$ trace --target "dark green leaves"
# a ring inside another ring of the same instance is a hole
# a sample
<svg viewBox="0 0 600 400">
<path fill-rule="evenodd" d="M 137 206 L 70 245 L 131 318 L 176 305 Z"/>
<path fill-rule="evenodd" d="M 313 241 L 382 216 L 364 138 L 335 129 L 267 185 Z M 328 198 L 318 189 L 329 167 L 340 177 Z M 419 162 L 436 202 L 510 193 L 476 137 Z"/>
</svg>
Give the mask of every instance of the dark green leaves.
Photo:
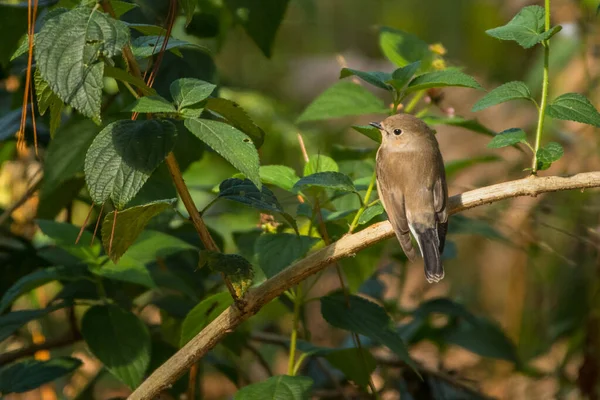
<svg viewBox="0 0 600 400">
<path fill-rule="evenodd" d="M 547 114 L 552 117 L 557 119 L 574 121 L 600 127 L 600 114 L 588 99 L 583 95 L 576 93 L 566 93 L 556 98 L 547 108 Z"/>
<path fill-rule="evenodd" d="M 536 44 L 548 39 L 560 30 L 561 26 L 556 26 L 545 32 L 545 23 L 544 25 L 545 12 L 544 8 L 538 5 L 525 7 L 508 23 L 504 26 L 492 29 L 486 31 L 487 34 L 501 40 L 509 40 L 514 41 L 524 48 L 530 48 Z"/>
<path fill-rule="evenodd" d="M 150 96 L 142 97 L 138 99 L 131 105 L 126 109 L 127 111 L 143 113 L 175 113 L 176 109 L 172 103 L 160 96 L 156 95 L 157 96 Z"/>
<path fill-rule="evenodd" d="M 228 307 L 233 303 L 233 299 L 228 292 L 221 292 L 206 298 L 194 307 L 187 315 L 183 322 L 181 329 L 180 347 L 182 347 L 198 333 L 202 330 L 213 320 Z"/>
<path fill-rule="evenodd" d="M 216 113 L 224 118 L 232 125 L 249 136 L 254 143 L 256 148 L 260 148 L 264 141 L 265 132 L 260 127 L 256 125 L 244 110 L 236 103 L 227 99 L 217 98 L 210 98 L 206 103 L 205 108 Z"/>
<path fill-rule="evenodd" d="M 359 386 L 364 388 L 368 386 L 370 376 L 378 365 L 372 354 L 367 350 L 363 348 L 349 348 L 330 352 L 324 356 L 331 365 L 343 372 L 346 377 L 354 382 Z"/>
<path fill-rule="evenodd" d="M 271 57 L 274 40 L 277 31 L 286 11 L 289 0 L 265 0 L 258 2 L 251 0 L 225 0 L 224 3 L 231 12 L 236 20 L 242 25 L 250 37 L 262 51 L 266 57 Z"/>
<path fill-rule="evenodd" d="M 111 57 L 117 55 L 129 41 L 129 30 L 126 24 L 112 18 L 103 12 L 95 11 L 87 7 L 79 7 L 56 16 L 47 21 L 37 37 L 35 48 L 35 54 L 37 65 L 43 79 L 49 84 L 51 89 L 66 103 L 72 106 L 86 116 L 99 120 L 103 85 L 103 74 L 104 64 L 101 60 L 102 57 Z"/>
<path fill-rule="evenodd" d="M 368 83 L 379 88 L 386 90 L 390 90 L 392 89 L 390 85 L 385 82 L 389 81 L 392 77 L 391 74 L 384 72 L 366 72 L 348 68 L 343 68 L 340 73 L 340 80 L 349 76 L 356 76 Z"/>
<path fill-rule="evenodd" d="M 532 97 L 529 88 L 524 82 L 518 81 L 513 81 L 502 85 L 494 89 L 477 102 L 473 107 L 471 111 L 476 112 L 498 104 L 512 100 L 521 99 L 531 100 L 535 105 L 535 101 Z"/>
<path fill-rule="evenodd" d="M 14 311 L 0 316 L 0 342 L 4 341 L 7 338 L 28 322 L 42 317 L 51 312 L 61 307 L 60 303 L 59 305 L 41 309 L 25 310 Z"/>
<path fill-rule="evenodd" d="M 384 309 L 372 302 L 363 298 L 356 296 L 350 296 L 350 306 L 348 307 L 344 295 L 340 293 L 336 293 L 321 298 L 321 311 L 324 318 L 332 326 L 360 334 L 368 337 L 390 348 L 399 358 L 415 369 L 415 365 L 409 355 L 406 347 L 399 334 L 394 327 L 391 319 Z"/>
<path fill-rule="evenodd" d="M 417 61 L 400 68 L 396 69 L 392 74 L 392 79 L 388 83 L 394 87 L 397 91 L 401 91 L 404 87 L 418 70 L 421 66 L 421 62 Z"/>
<path fill-rule="evenodd" d="M 254 183 L 246 179 L 231 178 L 222 182 L 219 187 L 219 198 L 229 199 L 263 211 L 274 212 L 283 212 L 283 210 L 277 199 L 271 190 L 264 186 L 259 190 Z"/>
<path fill-rule="evenodd" d="M 337 172 L 328 171 L 330 172 L 320 172 L 309 175 L 302 178 L 293 186 L 292 191 L 296 193 L 310 187 L 317 187 L 351 192 L 355 192 L 356 190 L 352 181 L 347 175 Z"/>
<path fill-rule="evenodd" d="M 369 125 L 362 126 L 360 125 L 353 125 L 352 128 L 358 132 L 375 141 L 376 142 L 381 143 L 381 135 L 380 130 L 376 128 Z"/>
<path fill-rule="evenodd" d="M 497 135 L 488 143 L 487 148 L 500 148 L 514 145 L 520 143 L 527 143 L 526 133 L 522 129 L 516 128 L 512 128 L 502 132 Z"/>
<path fill-rule="evenodd" d="M 4 396 L 13 393 L 20 393 L 30 391 L 76 370 L 82 363 L 79 359 L 68 357 L 58 357 L 47 361 L 31 360 L 27 360 L 12 364 L 7 365 L 0 369 L 0 395 Z"/>
<path fill-rule="evenodd" d="M 281 375 L 271 377 L 265 381 L 252 384 L 241 389 L 234 395 L 234 400 L 299 400 L 309 400 L 311 397 L 310 389 L 313 383 L 311 378 L 303 376 L 294 376 Z"/>
<path fill-rule="evenodd" d="M 175 143 L 176 131 L 175 127 L 171 122 L 158 120 L 135 121 L 127 120 L 121 120 L 110 124 L 99 133 L 88 150 L 85 161 L 85 173 L 88 190 L 93 201 L 97 204 L 104 203 L 109 197 L 118 209 L 122 209 L 135 196 L 152 173 L 172 149 Z"/>
<path fill-rule="evenodd" d="M 483 89 L 476 80 L 470 76 L 460 71 L 452 69 L 448 69 L 446 70 L 431 72 L 415 77 L 409 84 L 406 90 L 408 92 L 437 87 L 445 87 L 450 86 L 465 87 L 477 89 Z"/>
<path fill-rule="evenodd" d="M 544 170 L 550 168 L 551 164 L 559 159 L 563 156 L 564 152 L 563 147 L 558 143 L 554 142 L 550 142 L 544 146 L 539 148 L 537 152 L 537 166 L 538 170 Z"/>
<path fill-rule="evenodd" d="M 195 118 L 185 119 L 185 125 L 187 129 L 229 162 L 249 179 L 260 189 L 261 185 L 259 171 L 259 160 L 257 151 L 252 141 L 248 136 L 232 126 L 221 122 Z"/>
<path fill-rule="evenodd" d="M 111 373 L 132 389 L 140 385 L 150 361 L 150 351 L 151 343 L 149 331 L 142 321 L 133 314 L 114 305 L 100 305 L 91 307 L 85 314 L 81 323 L 81 330 L 84 338 L 91 352 L 101 361 Z"/>
<path fill-rule="evenodd" d="M 172 206 L 175 200 L 162 200 L 126 209 L 117 213 L 116 226 L 113 225 L 115 210 L 106 215 L 102 228 L 102 242 L 106 252 L 113 262 L 117 263 L 120 258 L 135 241 L 152 218 Z M 112 248 L 110 245 L 112 240 Z"/>
<path fill-rule="evenodd" d="M 304 111 L 297 120 L 297 122 L 315 121 L 356 115 L 360 115 L 386 112 L 383 101 L 374 95 L 362 86 L 349 82 L 343 81 L 335 84 L 327 89 L 312 102 Z"/>
<path fill-rule="evenodd" d="M 255 243 L 255 252 L 258 257 L 258 262 L 266 277 L 270 278 L 277 274 L 288 266 L 294 261 L 306 255 L 312 246 L 314 246 L 320 239 L 307 236 L 301 236 L 285 233 L 277 234 L 265 234 L 260 236 Z"/>
<path fill-rule="evenodd" d="M 170 92 L 176 105 L 179 110 L 195 105 L 206 99 L 215 89 L 216 85 L 198 79 L 188 78 L 182 78 L 172 82 L 170 86 Z"/>
<path fill-rule="evenodd" d="M 280 165 L 268 165 L 266 166 L 261 166 L 259 171 L 261 180 L 263 183 L 277 186 L 285 190 L 290 191 L 296 182 L 300 179 L 292 168 L 286 166 Z"/>
</svg>

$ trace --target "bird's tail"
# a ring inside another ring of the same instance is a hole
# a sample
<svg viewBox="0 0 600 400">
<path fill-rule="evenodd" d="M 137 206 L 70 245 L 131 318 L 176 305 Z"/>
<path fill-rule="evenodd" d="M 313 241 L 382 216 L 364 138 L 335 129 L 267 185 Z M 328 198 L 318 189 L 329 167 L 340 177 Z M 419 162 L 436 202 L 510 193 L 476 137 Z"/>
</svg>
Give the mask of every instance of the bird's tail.
<svg viewBox="0 0 600 400">
<path fill-rule="evenodd" d="M 444 276 L 444 270 L 441 259 L 439 247 L 440 243 L 437 231 L 435 228 L 429 228 L 418 224 L 413 227 L 413 233 L 416 239 L 422 254 L 424 261 L 425 276 L 428 283 L 439 282 Z"/>
</svg>

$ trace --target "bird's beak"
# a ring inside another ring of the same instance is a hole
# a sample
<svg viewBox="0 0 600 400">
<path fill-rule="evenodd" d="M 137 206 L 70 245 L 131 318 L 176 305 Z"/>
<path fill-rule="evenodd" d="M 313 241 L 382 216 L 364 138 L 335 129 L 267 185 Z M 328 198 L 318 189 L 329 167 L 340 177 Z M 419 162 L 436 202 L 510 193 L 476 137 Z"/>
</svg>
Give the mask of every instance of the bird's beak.
<svg viewBox="0 0 600 400">
<path fill-rule="evenodd" d="M 382 123 L 376 122 L 373 122 L 369 123 L 369 125 L 374 127 L 380 130 L 384 129 L 383 128 L 381 124 Z"/>
</svg>

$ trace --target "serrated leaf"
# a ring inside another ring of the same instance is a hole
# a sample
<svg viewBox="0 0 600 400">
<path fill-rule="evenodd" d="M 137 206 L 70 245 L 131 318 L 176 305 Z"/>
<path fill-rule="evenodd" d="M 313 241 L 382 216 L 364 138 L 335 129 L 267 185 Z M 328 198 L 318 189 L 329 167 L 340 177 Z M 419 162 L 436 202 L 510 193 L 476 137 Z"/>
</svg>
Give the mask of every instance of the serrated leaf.
<svg viewBox="0 0 600 400">
<path fill-rule="evenodd" d="M 102 241 L 105 251 L 113 262 L 118 263 L 119 259 L 136 240 L 150 220 L 154 217 L 172 206 L 176 199 L 171 200 L 161 200 L 151 203 L 126 209 L 117 213 L 116 226 L 113 226 L 115 210 L 106 215 L 102 227 Z M 112 235 L 112 248 L 110 245 Z"/>
<path fill-rule="evenodd" d="M 173 99 L 179 110 L 192 106 L 206 99 L 213 92 L 216 87 L 214 84 L 197 79 L 191 78 L 181 78 L 172 82 L 170 86 L 170 92 Z"/>
<path fill-rule="evenodd" d="M 56 305 L 41 309 L 23 310 L 14 311 L 0 316 L 0 342 L 2 342 L 13 334 L 20 328 L 27 323 L 31 321 L 42 317 L 49 313 L 65 306 L 65 304 L 58 304 Z"/>
<path fill-rule="evenodd" d="M 322 155 L 314 155 L 309 158 L 309 161 L 305 164 L 303 176 L 311 175 L 318 172 L 339 172 L 339 167 L 336 161 L 330 157 Z"/>
<path fill-rule="evenodd" d="M 226 309 L 233 304 L 233 300 L 231 296 L 228 292 L 221 292 L 206 298 L 199 303 L 188 313 L 183 322 L 181 328 L 180 347 L 182 347 L 207 326 L 211 322 Z"/>
<path fill-rule="evenodd" d="M 300 179 L 292 168 L 286 166 L 280 165 L 267 165 L 260 167 L 259 172 L 261 180 L 264 184 L 269 184 L 280 187 L 285 190 L 290 191 L 296 182 Z"/>
<path fill-rule="evenodd" d="M 341 293 L 335 293 L 321 298 L 321 312 L 325 320 L 332 326 L 366 336 L 375 341 L 384 345 L 394 352 L 399 358 L 416 371 L 416 366 L 414 362 L 410 357 L 407 348 L 399 334 L 394 327 L 391 319 L 384 309 L 378 305 L 366 299 L 353 295 L 349 297 L 349 308 L 345 296 Z"/>
<path fill-rule="evenodd" d="M 347 175 L 337 172 L 319 172 L 302 178 L 296 183 L 292 189 L 295 194 L 309 187 L 316 187 L 337 190 L 351 192 L 355 192 L 356 190 L 352 181 Z"/>
<path fill-rule="evenodd" d="M 526 133 L 522 129 L 518 128 L 511 128 L 501 132 L 497 135 L 488 143 L 487 148 L 500 148 L 514 145 L 520 143 L 526 143 L 527 141 Z"/>
<path fill-rule="evenodd" d="M 554 142 L 550 142 L 544 146 L 539 148 L 537 152 L 537 164 L 538 170 L 545 170 L 550 167 L 552 163 L 560 159 L 564 155 L 564 150 L 562 146 L 558 143 Z"/>
<path fill-rule="evenodd" d="M 306 255 L 310 249 L 320 240 L 317 238 L 286 233 L 278 233 L 276 234 L 263 234 L 255 241 L 255 252 L 258 258 L 258 263 L 268 279 L 280 272 L 296 260 Z"/>
<path fill-rule="evenodd" d="M 600 114 L 591 102 L 583 95 L 576 93 L 566 93 L 556 98 L 552 103 L 548 105 L 546 110 L 548 115 L 557 119 L 574 121 L 600 127 Z"/>
<path fill-rule="evenodd" d="M 518 12 L 513 19 L 503 26 L 485 31 L 488 35 L 501 40 L 509 40 L 514 41 L 524 48 L 529 48 L 549 38 L 561 29 L 559 25 L 545 32 L 545 11 L 543 7 L 535 5 L 525 7 Z"/>
<path fill-rule="evenodd" d="M 392 79 L 386 82 L 394 87 L 397 91 L 401 91 L 406 85 L 418 70 L 421 65 L 421 61 L 417 61 L 397 69 L 392 73 Z"/>
<path fill-rule="evenodd" d="M 355 76 L 372 85 L 379 88 L 390 91 L 393 89 L 389 84 L 385 83 L 393 78 L 390 73 L 382 72 L 378 71 L 370 72 L 361 71 L 353 69 L 347 68 L 343 68 L 340 73 L 339 80 L 351 76 Z"/>
<path fill-rule="evenodd" d="M 97 204 L 102 204 L 110 197 L 118 210 L 122 209 L 137 194 L 151 174 L 173 148 L 177 134 L 175 125 L 168 121 L 162 120 L 148 120 L 142 121 L 120 120 L 107 125 L 94 140 L 87 153 L 84 168 L 87 186 L 92 200 Z"/>
<path fill-rule="evenodd" d="M 302 122 L 323 120 L 358 115 L 381 113 L 387 113 L 383 101 L 374 95 L 362 86 L 350 82 L 342 81 L 331 86 L 318 96 L 304 111 L 298 118 L 296 122 Z"/>
<path fill-rule="evenodd" d="M 114 56 L 120 53 L 122 49 L 129 41 L 129 30 L 126 24 L 112 18 L 106 14 L 87 7 L 79 7 L 49 19 L 43 27 L 36 41 L 35 50 L 36 63 L 42 78 L 49 84 L 52 91 L 59 96 L 64 103 L 72 106 L 85 116 L 99 120 L 103 85 L 103 78 L 104 63 L 100 58 Z"/>
<path fill-rule="evenodd" d="M 532 97 L 529 88 L 524 82 L 518 81 L 512 81 L 504 84 L 494 89 L 478 101 L 473 107 L 471 111 L 476 112 L 498 104 L 512 100 L 520 99 L 531 100 L 535 105 L 535 101 Z"/>
<path fill-rule="evenodd" d="M 44 268 L 26 275 L 19 279 L 5 292 L 0 300 L 0 313 L 2 313 L 20 296 L 49 282 L 57 280 L 77 280 L 82 278 L 88 276 L 87 267 L 83 265 L 75 265 L 73 266 L 61 266 Z"/>
<path fill-rule="evenodd" d="M 124 111 L 132 112 L 147 113 L 174 113 L 177 111 L 174 105 L 170 102 L 161 96 L 156 95 L 154 96 L 145 96 L 138 99 L 133 103 L 124 109 Z"/>
<path fill-rule="evenodd" d="M 376 128 L 372 126 L 368 125 L 363 126 L 359 125 L 353 125 L 352 128 L 358 132 L 373 140 L 378 143 L 381 143 L 381 132 Z"/>
<path fill-rule="evenodd" d="M 185 125 L 188 130 L 229 162 L 255 184 L 259 188 L 262 186 L 259 173 L 259 159 L 257 151 L 252 141 L 247 135 L 230 125 L 221 122 L 195 118 L 185 119 Z"/>
<path fill-rule="evenodd" d="M 150 57 L 160 52 L 166 36 L 141 36 L 131 41 L 131 48 L 133 55 L 137 58 L 145 58 Z M 203 46 L 171 37 L 168 41 L 164 51 L 170 51 L 179 57 L 183 57 L 182 53 L 177 49 L 182 48 L 195 48 L 209 53 L 209 50 Z"/>
<path fill-rule="evenodd" d="M 366 388 L 369 384 L 370 376 L 375 370 L 377 366 L 377 362 L 371 353 L 367 350 L 363 348 L 349 348 L 330 352 L 324 356 L 330 364 L 335 368 L 343 372 L 346 377 L 362 388 Z"/>
<path fill-rule="evenodd" d="M 207 102 L 205 108 L 218 114 L 227 120 L 232 125 L 250 137 L 253 141 L 256 148 L 260 148 L 264 141 L 265 132 L 260 127 L 256 125 L 244 110 L 236 103 L 227 99 L 217 98 L 210 98 Z"/>
<path fill-rule="evenodd" d="M 382 27 L 379 34 L 379 45 L 384 54 L 387 59 L 399 67 L 403 67 L 420 60 L 423 64 L 423 68 L 428 66 L 432 57 L 432 53 L 429 48 L 428 44 L 413 34 L 387 27 Z"/>
<path fill-rule="evenodd" d="M 150 334 L 145 324 L 134 314 L 115 305 L 96 305 L 87 310 L 81 321 L 81 331 L 85 341 L 90 350 L 105 366 L 112 374 L 132 389 L 136 388 L 142 381 L 149 364 L 151 343 Z"/>
<path fill-rule="evenodd" d="M 466 119 L 462 117 L 449 117 L 427 116 L 420 118 L 429 125 L 435 125 L 442 124 L 440 125 L 458 126 L 475 132 L 484 134 L 490 136 L 495 136 L 497 133 L 482 125 L 478 120 L 474 119 Z"/>
<path fill-rule="evenodd" d="M 36 68 L 34 75 L 34 80 L 36 97 L 38 105 L 38 108 L 40 115 L 44 115 L 48 108 L 53 108 L 53 107 L 62 109 L 62 102 L 58 96 L 51 90 L 47 82 L 43 80 L 39 72 L 39 69 Z"/>
<path fill-rule="evenodd" d="M 277 31 L 284 17 L 289 1 L 290 0 L 264 0 L 259 3 L 253 0 L 225 0 L 224 3 L 234 17 L 235 21 L 241 24 L 250 38 L 255 42 L 265 56 L 270 58 L 272 54 L 272 49 Z"/>
<path fill-rule="evenodd" d="M 471 88 L 476 89 L 483 89 L 477 81 L 472 77 L 460 71 L 452 69 L 448 69 L 446 70 L 431 72 L 420 75 L 414 78 L 408 85 L 406 92 L 408 93 L 420 90 L 439 87 L 446 87 L 450 86 Z"/>
<path fill-rule="evenodd" d="M 153 96 L 157 94 L 155 90 L 147 86 L 144 80 L 140 78 L 132 76 L 130 73 L 122 69 L 114 67 L 109 65 L 104 65 L 104 76 L 108 77 L 128 83 L 137 87 L 144 96 Z"/>
<path fill-rule="evenodd" d="M 360 225 L 368 223 L 371 220 L 377 216 L 382 214 L 384 211 L 383 207 L 381 203 L 377 203 L 372 206 L 366 208 L 359 218 L 358 223 Z"/>
<path fill-rule="evenodd" d="M 304 376 L 296 376 L 281 375 L 271 377 L 267 380 L 249 385 L 239 390 L 234 396 L 234 400 L 300 400 L 309 400 L 311 397 L 311 388 L 314 382 L 311 378 Z"/>
<path fill-rule="evenodd" d="M 58 357 L 45 361 L 35 360 L 31 359 L 7 365 L 0 369 L 0 392 L 3 396 L 12 393 L 21 393 L 30 391 L 72 372 L 81 366 L 82 362 L 79 359 L 70 357 Z"/>
<path fill-rule="evenodd" d="M 229 279 L 232 286 L 238 299 L 243 297 L 252 284 L 254 276 L 254 271 L 251 263 L 242 256 L 237 254 L 225 254 L 218 252 L 204 250 L 201 254 L 201 260 L 210 267 L 211 270 L 222 273 Z"/>
<path fill-rule="evenodd" d="M 116 0 L 111 0 L 111 5 L 114 11 L 117 18 L 119 18 L 124 14 L 133 9 L 139 7 L 137 4 L 124 1 Z"/>
</svg>

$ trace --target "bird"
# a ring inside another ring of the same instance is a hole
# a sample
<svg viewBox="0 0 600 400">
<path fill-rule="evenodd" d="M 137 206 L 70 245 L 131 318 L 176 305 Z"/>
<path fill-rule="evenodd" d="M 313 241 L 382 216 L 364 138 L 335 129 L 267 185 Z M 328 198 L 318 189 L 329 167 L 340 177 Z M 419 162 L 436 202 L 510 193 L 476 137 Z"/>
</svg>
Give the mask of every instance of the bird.
<svg viewBox="0 0 600 400">
<path fill-rule="evenodd" d="M 438 282 L 444 278 L 445 273 L 441 258 L 444 248 L 448 225 L 448 214 L 447 210 L 448 192 L 443 159 L 433 130 L 422 120 L 409 114 L 397 114 L 387 118 L 383 121 L 369 123 L 381 132 L 382 138 L 376 157 L 377 192 L 398 240 L 408 259 L 412 261 L 416 260 L 416 252 L 411 241 L 410 232 L 414 237 L 424 261 L 425 278 L 429 283 Z"/>
</svg>

